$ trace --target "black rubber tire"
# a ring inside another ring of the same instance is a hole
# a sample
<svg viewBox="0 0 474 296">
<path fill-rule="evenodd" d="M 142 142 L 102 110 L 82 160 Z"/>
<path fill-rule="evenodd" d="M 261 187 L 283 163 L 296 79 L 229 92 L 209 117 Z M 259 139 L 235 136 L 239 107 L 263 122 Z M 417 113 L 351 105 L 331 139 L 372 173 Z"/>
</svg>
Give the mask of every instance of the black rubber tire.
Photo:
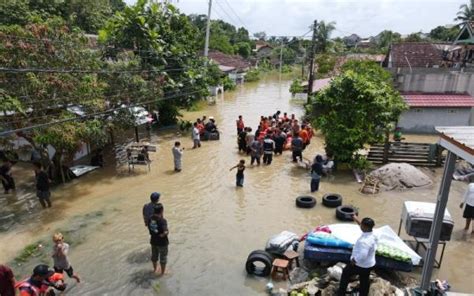
<svg viewBox="0 0 474 296">
<path fill-rule="evenodd" d="M 356 215 L 358 214 L 358 210 L 352 206 L 347 205 L 343 205 L 336 208 L 336 218 L 343 221 L 353 221 L 352 215 L 353 217 L 354 213 Z"/>
<path fill-rule="evenodd" d="M 310 196 L 298 196 L 296 199 L 296 206 L 302 208 L 311 208 L 315 206 L 316 204 L 316 200 L 314 197 Z"/>
<path fill-rule="evenodd" d="M 258 250 L 251 252 L 248 257 L 246 263 L 246 269 L 247 273 L 253 275 L 263 277 L 270 275 L 272 267 L 273 257 L 272 255 L 265 251 L 261 250 Z M 260 262 L 264 264 L 264 268 L 262 269 L 257 269 L 255 265 L 255 262 Z"/>
<path fill-rule="evenodd" d="M 327 207 L 331 208 L 335 208 L 342 205 L 342 197 L 340 194 L 332 193 L 327 193 L 329 194 L 325 194 L 322 198 L 322 204 Z"/>
</svg>

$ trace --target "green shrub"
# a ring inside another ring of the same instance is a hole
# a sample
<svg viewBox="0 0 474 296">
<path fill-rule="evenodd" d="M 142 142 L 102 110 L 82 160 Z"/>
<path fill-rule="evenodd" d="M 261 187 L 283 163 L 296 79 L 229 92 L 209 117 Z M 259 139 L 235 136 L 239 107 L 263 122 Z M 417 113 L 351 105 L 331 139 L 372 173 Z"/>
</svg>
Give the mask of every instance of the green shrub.
<svg viewBox="0 0 474 296">
<path fill-rule="evenodd" d="M 292 95 L 297 94 L 295 93 L 300 93 L 304 92 L 304 88 L 301 85 L 302 82 L 301 79 L 294 79 L 290 87 L 290 93 L 292 93 Z"/>
<path fill-rule="evenodd" d="M 252 69 L 248 71 L 245 77 L 245 81 L 247 82 L 251 82 L 258 81 L 260 78 L 260 71 L 257 69 Z"/>
<path fill-rule="evenodd" d="M 235 89 L 236 87 L 236 83 L 227 76 L 222 80 L 223 86 L 225 91 L 231 91 Z"/>
</svg>

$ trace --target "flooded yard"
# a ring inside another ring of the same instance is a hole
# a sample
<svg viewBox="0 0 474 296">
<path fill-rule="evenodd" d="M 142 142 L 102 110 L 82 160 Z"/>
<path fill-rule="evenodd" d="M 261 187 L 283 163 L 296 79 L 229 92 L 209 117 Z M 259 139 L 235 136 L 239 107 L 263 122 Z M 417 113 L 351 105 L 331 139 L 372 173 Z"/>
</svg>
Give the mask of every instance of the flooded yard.
<svg viewBox="0 0 474 296">
<path fill-rule="evenodd" d="M 349 172 L 337 172 L 333 178 L 323 178 L 319 192 L 315 193 L 318 203 L 313 209 L 302 209 L 295 207 L 295 197 L 310 193 L 310 178 L 308 172 L 292 163 L 289 151 L 275 158 L 270 166 L 246 167 L 244 188 L 235 189 L 235 173 L 228 170 L 243 158 L 250 160 L 237 152 L 235 121 L 238 115 L 243 115 L 246 125 L 256 128 L 260 115 L 270 115 L 279 110 L 301 116 L 303 112 L 302 102 L 292 100 L 288 90 L 290 81 L 269 76 L 256 83 L 246 84 L 218 99 L 216 104 L 198 112 L 185 113 L 185 119 L 193 120 L 203 115 L 214 116 L 221 133 L 221 141 L 203 142 L 201 149 L 191 150 L 192 144 L 190 135 L 171 130 L 152 134 L 151 142 L 157 145 L 157 153 L 149 153 L 152 160 L 151 171 L 139 166 L 130 175 L 126 172 L 117 173 L 111 157 L 106 168 L 91 173 L 53 191 L 51 209 L 42 210 L 33 195 L 25 195 L 33 186 L 20 189 L 16 196 L 0 197 L 1 213 L 16 216 L 0 220 L 3 230 L 0 234 L 0 262 L 11 262 L 26 245 L 42 240 L 46 242 L 57 229 L 64 231 L 71 241 L 70 259 L 74 268 L 83 277 L 83 283 L 71 285 L 67 295 L 164 295 L 263 295 L 266 281 L 247 277 L 244 266 L 246 258 L 252 250 L 264 248 L 266 239 L 286 229 L 301 234 L 321 224 L 337 223 L 333 210 L 321 205 L 321 195 L 331 192 L 342 194 L 345 203 L 359 207 L 360 216 L 372 216 L 378 226 L 389 225 L 397 231 L 404 200 L 435 202 L 441 176 L 443 169 L 423 170 L 435 181 L 432 187 L 401 192 L 386 192 L 375 195 L 364 195 L 358 192 L 359 186 Z M 463 233 L 464 220 L 459 206 L 467 184 L 453 181 L 448 208 L 456 224 L 452 239 L 447 245 L 442 267 L 434 272 L 435 277 L 448 280 L 454 292 L 474 292 L 472 277 L 474 270 L 473 235 Z M 159 279 L 151 273 L 152 266 L 149 260 L 149 236 L 141 216 L 141 209 L 152 191 L 160 191 L 170 229 L 169 268 L 171 274 Z M 180 140 L 185 148 L 182 173 L 174 173 L 171 149 L 175 140 Z M 309 159 L 324 151 L 322 136 L 317 136 L 303 155 Z M 12 266 L 18 277 L 27 275 L 34 263 Z M 22 170 L 21 174 L 26 183 L 31 182 L 33 173 Z M 410 276 L 418 278 L 422 269 L 416 269 Z M 49 260 L 47 256 L 41 256 L 31 261 Z M 425 137 L 421 140 L 435 141 L 436 137 Z M 406 139 L 416 141 L 416 135 Z"/>
</svg>

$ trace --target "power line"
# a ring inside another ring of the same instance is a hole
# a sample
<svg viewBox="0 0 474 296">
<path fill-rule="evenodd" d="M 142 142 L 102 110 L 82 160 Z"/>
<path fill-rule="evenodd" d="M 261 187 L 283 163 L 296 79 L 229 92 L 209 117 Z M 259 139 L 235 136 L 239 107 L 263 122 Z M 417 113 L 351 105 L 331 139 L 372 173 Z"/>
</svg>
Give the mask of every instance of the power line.
<svg viewBox="0 0 474 296">
<path fill-rule="evenodd" d="M 188 68 L 163 69 L 149 70 L 144 69 L 142 70 L 120 70 L 122 71 L 108 70 L 76 69 L 69 69 L 47 68 L 10 68 L 0 67 L 0 72 L 9 73 L 87 73 L 108 74 L 131 73 L 161 72 L 172 72 L 190 69 Z"/>
<path fill-rule="evenodd" d="M 72 42 L 66 42 L 59 39 L 41 38 L 23 37 L 23 36 L 4 34 L 0 34 L 0 38 L 5 37 L 9 37 L 3 39 L 9 39 L 7 38 L 22 40 L 27 40 L 37 42 L 35 43 L 44 45 L 44 43 L 39 42 L 49 42 L 57 44 L 67 45 L 71 47 L 77 46 L 77 44 Z M 153 50 L 148 50 L 128 48 L 119 47 L 108 45 L 100 45 L 99 48 L 108 51 L 114 50 L 117 51 L 131 51 L 139 53 L 150 53 L 157 54 L 157 52 Z M 171 60 L 180 59 L 177 57 L 165 57 Z M 92 49 L 94 48 L 86 47 L 88 49 Z M 89 37 L 83 36 L 85 39 Z M 149 58 L 148 56 L 144 58 Z"/>
<path fill-rule="evenodd" d="M 235 11 L 232 7 L 227 0 L 224 0 L 224 1 L 226 4 L 237 18 L 243 26 L 244 28 L 246 27 L 248 28 L 242 20 Z M 218 0 L 215 1 L 218 2 Z"/>
<path fill-rule="evenodd" d="M 128 109 L 136 106 L 140 104 L 144 104 L 167 100 L 173 98 L 186 95 L 190 95 L 201 91 L 194 91 L 187 93 L 183 93 L 176 95 L 165 97 L 160 100 L 153 100 L 145 102 L 142 102 L 135 104 L 127 106 L 110 109 L 106 111 L 93 113 L 84 115 L 85 116 L 78 117 L 59 120 L 47 123 L 32 126 L 21 128 L 0 132 L 0 136 L 5 136 L 13 133 L 46 127 L 53 125 L 64 123 L 77 120 L 83 120 L 94 116 L 103 115 L 107 114 L 114 111 L 124 109 Z"/>
<path fill-rule="evenodd" d="M 234 24 L 232 25 L 237 25 L 235 24 L 239 23 L 235 21 L 223 7 L 217 0 L 216 2 L 219 7 L 227 16 L 231 21 Z M 236 27 L 238 26 L 234 26 Z"/>
</svg>

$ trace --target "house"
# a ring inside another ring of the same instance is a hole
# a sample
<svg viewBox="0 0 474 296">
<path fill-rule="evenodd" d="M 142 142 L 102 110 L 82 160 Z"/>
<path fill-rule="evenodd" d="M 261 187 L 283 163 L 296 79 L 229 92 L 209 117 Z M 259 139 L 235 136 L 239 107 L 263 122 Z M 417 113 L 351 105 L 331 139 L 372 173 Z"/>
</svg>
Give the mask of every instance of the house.
<svg viewBox="0 0 474 296">
<path fill-rule="evenodd" d="M 362 38 L 360 37 L 356 34 L 352 34 L 349 36 L 347 36 L 343 38 L 343 40 L 344 44 L 348 47 L 355 47 L 357 44 Z"/>
<path fill-rule="evenodd" d="M 271 45 L 264 41 L 259 41 L 256 41 L 256 46 L 254 50 L 253 50 L 256 54 L 257 59 L 261 60 L 263 58 L 270 58 L 271 54 L 272 54 L 273 48 Z"/>
<path fill-rule="evenodd" d="M 464 24 L 454 42 L 454 44 L 474 44 L 474 21 L 469 21 Z"/>
<path fill-rule="evenodd" d="M 383 65 L 388 68 L 461 68 L 474 66 L 474 45 L 458 45 L 446 43 L 412 42 L 405 42 L 391 45 L 384 61 Z"/>
<path fill-rule="evenodd" d="M 355 47 L 358 48 L 373 48 L 377 45 L 374 37 L 371 37 L 367 38 L 361 39 L 356 43 Z"/>
<path fill-rule="evenodd" d="M 473 110 L 474 104 L 474 98 L 470 95 L 466 93 L 461 94 L 437 93 L 403 93 L 402 95 L 410 110 L 405 111 L 400 117 L 397 126 L 401 128 L 403 132 L 416 133 L 436 133 L 435 126 L 469 126 L 474 124 L 474 114 Z"/>
<path fill-rule="evenodd" d="M 251 68 L 251 63 L 243 58 L 239 55 L 230 55 L 217 51 L 209 51 L 208 57 L 211 61 L 218 65 L 219 69 L 224 73 L 229 76 L 229 78 L 236 82 L 243 82 L 246 72 Z"/>
</svg>

